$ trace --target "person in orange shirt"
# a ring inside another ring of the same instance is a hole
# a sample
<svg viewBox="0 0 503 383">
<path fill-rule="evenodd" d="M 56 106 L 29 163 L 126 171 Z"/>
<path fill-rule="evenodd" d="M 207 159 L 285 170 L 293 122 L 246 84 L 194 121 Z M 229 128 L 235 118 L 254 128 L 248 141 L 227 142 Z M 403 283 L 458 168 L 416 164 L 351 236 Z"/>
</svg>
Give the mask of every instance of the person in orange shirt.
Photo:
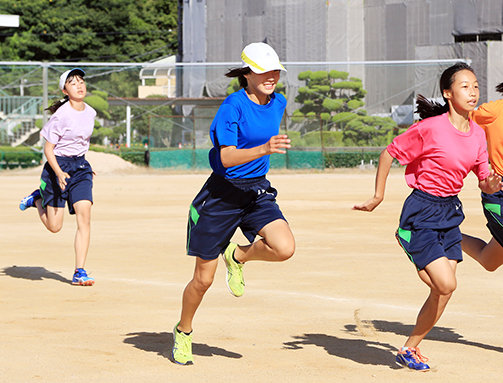
<svg viewBox="0 0 503 383">
<path fill-rule="evenodd" d="M 500 267 L 503 263 L 503 190 L 492 194 L 481 193 L 483 210 L 487 220 L 487 226 L 492 235 L 491 239 L 487 244 L 484 240 L 466 234 L 462 234 L 462 250 L 477 261 L 488 271 L 494 271 Z M 503 175 L 503 99 L 481 104 L 478 109 L 470 112 L 470 118 L 485 130 L 488 147 L 489 161 L 496 174 Z M 496 86 L 496 91 L 503 94 L 503 82 Z"/>
</svg>

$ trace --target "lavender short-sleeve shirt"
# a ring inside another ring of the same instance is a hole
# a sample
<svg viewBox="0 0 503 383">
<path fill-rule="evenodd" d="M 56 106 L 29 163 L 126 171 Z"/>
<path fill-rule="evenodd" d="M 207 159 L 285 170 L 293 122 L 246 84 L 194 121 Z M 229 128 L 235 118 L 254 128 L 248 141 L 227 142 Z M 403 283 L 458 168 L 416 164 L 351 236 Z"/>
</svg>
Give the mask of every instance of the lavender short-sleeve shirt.
<svg viewBox="0 0 503 383">
<path fill-rule="evenodd" d="M 48 122 L 41 131 L 41 135 L 49 142 L 55 145 L 53 153 L 57 156 L 67 157 L 84 155 L 88 151 L 91 136 L 93 132 L 96 111 L 86 103 L 84 111 L 78 111 L 72 108 L 70 102 L 66 102 L 53 114 Z"/>
</svg>

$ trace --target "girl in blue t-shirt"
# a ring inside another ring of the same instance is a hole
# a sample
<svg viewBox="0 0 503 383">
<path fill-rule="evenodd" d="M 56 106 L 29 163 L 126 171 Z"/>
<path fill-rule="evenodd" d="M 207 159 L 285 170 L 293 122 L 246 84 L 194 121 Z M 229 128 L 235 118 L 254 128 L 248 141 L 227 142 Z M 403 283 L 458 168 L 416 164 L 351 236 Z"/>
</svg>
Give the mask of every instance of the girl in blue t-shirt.
<svg viewBox="0 0 503 383">
<path fill-rule="evenodd" d="M 278 134 L 280 123 L 287 103 L 283 96 L 274 92 L 280 76 L 280 71 L 284 69 L 275 51 L 266 43 L 254 43 L 245 47 L 241 55 L 243 66 L 227 72 L 226 77 L 237 77 L 243 89 L 227 97 L 220 107 L 210 127 L 210 136 L 214 147 L 210 150 L 209 159 L 213 172 L 191 204 L 189 213 L 187 233 L 187 253 L 196 257 L 194 276 L 184 290 L 181 317 L 173 331 L 174 342 L 172 357 L 175 363 L 184 365 L 193 363 L 192 350 L 192 321 L 205 293 L 212 284 L 217 266 L 220 253 L 227 266 L 227 287 L 236 298 L 244 294 L 243 264 L 250 260 L 281 261 L 289 259 L 295 251 L 295 241 L 290 228 L 276 202 L 277 192 L 265 177 L 269 168 L 269 156 L 273 153 L 286 153 L 285 149 L 290 148 L 288 136 Z M 239 245 L 229 242 L 239 226 L 251 244 Z M 257 235 L 261 238 L 254 242 Z"/>
</svg>

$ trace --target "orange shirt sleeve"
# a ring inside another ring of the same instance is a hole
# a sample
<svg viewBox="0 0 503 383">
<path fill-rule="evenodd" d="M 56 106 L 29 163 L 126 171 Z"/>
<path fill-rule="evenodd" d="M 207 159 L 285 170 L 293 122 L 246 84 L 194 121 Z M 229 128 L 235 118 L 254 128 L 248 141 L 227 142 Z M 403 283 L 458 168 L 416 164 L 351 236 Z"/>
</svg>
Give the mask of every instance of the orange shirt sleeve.
<svg viewBox="0 0 503 383">
<path fill-rule="evenodd" d="M 485 131 L 490 162 L 492 167 L 498 174 L 503 175 L 503 99 L 482 104 L 478 109 L 471 112 L 469 117 L 480 126 Z"/>
<path fill-rule="evenodd" d="M 477 110 L 470 112 L 470 118 L 474 121 L 485 130 L 487 126 L 495 122 L 496 119 L 503 109 L 503 100 L 497 100 L 499 101 L 494 101 L 480 105 Z"/>
</svg>

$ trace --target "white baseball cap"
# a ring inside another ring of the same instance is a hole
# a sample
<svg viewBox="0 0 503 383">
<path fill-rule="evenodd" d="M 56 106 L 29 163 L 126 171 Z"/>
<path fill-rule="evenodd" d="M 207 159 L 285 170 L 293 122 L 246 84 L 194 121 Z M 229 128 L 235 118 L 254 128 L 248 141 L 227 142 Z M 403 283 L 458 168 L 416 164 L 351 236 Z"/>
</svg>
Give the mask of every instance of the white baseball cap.
<svg viewBox="0 0 503 383">
<path fill-rule="evenodd" d="M 62 91 L 64 89 L 66 82 L 67 78 L 71 75 L 78 75 L 84 78 L 85 74 L 84 70 L 83 70 L 79 68 L 74 68 L 64 72 L 60 77 L 59 83 L 59 87 Z"/>
<path fill-rule="evenodd" d="M 260 74 L 275 70 L 282 70 L 286 72 L 286 70 L 281 63 L 277 54 L 272 47 L 265 43 L 260 42 L 258 43 L 251 43 L 244 48 L 241 55 L 242 63 L 242 68 L 249 67 L 255 74 Z"/>
</svg>

